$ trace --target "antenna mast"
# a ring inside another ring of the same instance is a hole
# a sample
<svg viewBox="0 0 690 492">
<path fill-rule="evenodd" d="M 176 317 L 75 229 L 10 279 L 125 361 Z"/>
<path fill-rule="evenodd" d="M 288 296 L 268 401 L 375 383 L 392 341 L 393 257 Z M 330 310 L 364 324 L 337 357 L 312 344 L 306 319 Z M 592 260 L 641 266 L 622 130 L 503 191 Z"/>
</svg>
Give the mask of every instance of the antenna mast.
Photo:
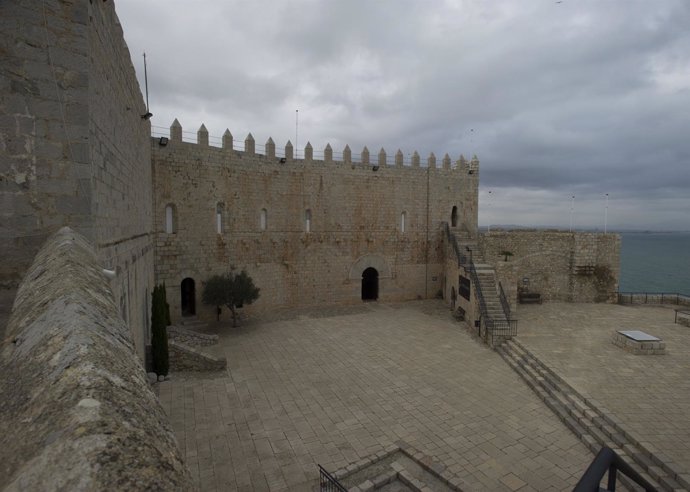
<svg viewBox="0 0 690 492">
<path fill-rule="evenodd" d="M 147 114 L 149 111 L 149 104 L 148 89 L 147 68 L 146 58 L 146 54 L 144 51 L 143 56 L 144 60 L 145 78 L 145 84 L 146 102 L 146 106 Z"/>
<path fill-rule="evenodd" d="M 153 116 L 151 112 L 150 114 L 149 107 L 148 87 L 147 70 L 146 55 L 144 51 L 143 56 L 144 60 L 145 80 L 145 85 L 146 107 L 146 114 L 142 115 L 142 119 L 147 120 L 149 119 Z"/>
</svg>

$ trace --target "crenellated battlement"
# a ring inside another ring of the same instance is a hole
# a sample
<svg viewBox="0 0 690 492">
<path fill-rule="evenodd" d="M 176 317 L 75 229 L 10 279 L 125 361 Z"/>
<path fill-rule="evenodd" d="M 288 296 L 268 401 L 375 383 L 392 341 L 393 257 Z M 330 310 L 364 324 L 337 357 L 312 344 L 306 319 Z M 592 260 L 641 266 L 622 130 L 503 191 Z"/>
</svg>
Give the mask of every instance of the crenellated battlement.
<svg viewBox="0 0 690 492">
<path fill-rule="evenodd" d="M 225 151 L 243 153 L 247 155 L 262 155 L 269 159 L 275 159 L 282 163 L 293 161 L 312 163 L 336 164 L 371 167 L 375 170 L 387 167 L 421 168 L 421 156 L 416 150 L 407 156 L 399 149 L 393 154 L 388 154 L 382 146 L 373 160 L 368 147 L 364 146 L 360 153 L 354 155 L 350 147 L 347 143 L 341 152 L 335 152 L 329 142 L 322 150 L 316 152 L 309 140 L 300 153 L 289 139 L 281 150 L 270 136 L 264 144 L 257 144 L 251 132 L 246 136 L 243 142 L 236 141 L 228 128 L 221 137 L 210 136 L 207 129 L 203 123 L 196 132 L 196 139 L 193 132 L 185 132 L 176 118 L 171 125 L 167 134 L 164 127 L 152 126 L 152 138 L 168 138 L 168 145 L 182 144 L 195 144 L 201 147 L 214 147 Z M 456 170 L 464 174 L 478 175 L 479 167 L 479 160 L 475 154 L 469 162 L 462 154 L 454 162 L 446 152 L 439 168 L 435 153 L 431 152 L 426 159 L 426 167 L 430 169 Z"/>
</svg>

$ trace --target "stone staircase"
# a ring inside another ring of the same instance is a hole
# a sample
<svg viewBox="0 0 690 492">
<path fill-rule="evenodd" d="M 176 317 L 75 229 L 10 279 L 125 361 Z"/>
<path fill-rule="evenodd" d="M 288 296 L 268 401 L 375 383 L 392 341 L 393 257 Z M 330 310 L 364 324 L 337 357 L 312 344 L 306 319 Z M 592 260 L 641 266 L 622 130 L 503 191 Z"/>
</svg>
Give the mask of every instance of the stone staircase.
<svg viewBox="0 0 690 492">
<path fill-rule="evenodd" d="M 654 454 L 648 450 L 633 436 L 624 430 L 615 416 L 593 400 L 582 396 L 567 383 L 544 364 L 515 339 L 510 339 L 496 350 L 513 369 L 514 369 L 546 404 L 583 443 L 595 454 L 604 446 L 610 447 L 624 460 L 659 490 L 671 491 L 690 490 L 690 484 L 670 465 L 665 457 Z M 624 477 L 618 476 L 630 490 L 638 490 L 637 486 L 631 483 Z"/>
<path fill-rule="evenodd" d="M 485 302 L 487 319 L 497 322 L 507 323 L 506 315 L 501 304 L 498 288 L 498 282 L 494 268 L 486 262 L 476 240 L 472 238 L 467 231 L 462 231 L 452 230 L 451 232 L 460 248 L 462 254 L 469 256 L 471 251 L 471 257 L 474 264 L 477 275 L 479 285 Z M 499 337 L 498 344 L 502 343 L 506 337 Z"/>
<path fill-rule="evenodd" d="M 506 321 L 506 317 L 501 304 L 497 288 L 497 284 L 495 272 L 491 265 L 480 263 L 475 263 L 475 268 L 481 289 L 485 302 L 487 313 L 490 319 L 498 321 Z"/>
<path fill-rule="evenodd" d="M 195 317 L 184 317 L 177 325 L 168 326 L 168 346 L 171 371 L 215 371 L 224 370 L 227 366 L 227 360 L 220 352 L 213 350 L 212 346 L 218 343 L 219 335 L 206 333 L 207 323 Z"/>
</svg>

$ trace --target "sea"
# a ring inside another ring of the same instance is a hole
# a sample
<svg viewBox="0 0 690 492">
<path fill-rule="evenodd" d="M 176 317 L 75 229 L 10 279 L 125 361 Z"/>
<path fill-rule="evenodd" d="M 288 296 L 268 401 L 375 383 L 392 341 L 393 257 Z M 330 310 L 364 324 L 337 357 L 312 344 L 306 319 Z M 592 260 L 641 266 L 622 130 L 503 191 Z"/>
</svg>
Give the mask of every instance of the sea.
<svg viewBox="0 0 690 492">
<path fill-rule="evenodd" d="M 678 293 L 690 295 L 690 232 L 622 232 L 622 239 L 620 263 L 621 270 L 619 291 L 624 292 L 657 292 Z"/>
</svg>

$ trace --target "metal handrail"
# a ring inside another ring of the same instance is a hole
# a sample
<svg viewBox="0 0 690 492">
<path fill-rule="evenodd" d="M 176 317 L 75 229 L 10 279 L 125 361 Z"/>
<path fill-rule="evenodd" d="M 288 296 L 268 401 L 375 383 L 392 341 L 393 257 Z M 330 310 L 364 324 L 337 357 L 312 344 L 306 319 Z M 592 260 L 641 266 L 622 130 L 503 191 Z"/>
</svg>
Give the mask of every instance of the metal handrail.
<svg viewBox="0 0 690 492">
<path fill-rule="evenodd" d="M 348 492 L 346 488 L 334 477 L 328 472 L 319 464 L 317 464 L 319 471 L 319 487 L 321 492 Z"/>
<path fill-rule="evenodd" d="M 459 267 L 463 266 L 466 272 L 469 272 L 471 280 L 474 285 L 473 291 L 476 299 L 479 301 L 480 313 L 480 338 L 482 335 L 486 342 L 493 346 L 496 339 L 503 337 L 509 337 L 517 335 L 517 320 L 510 319 L 510 308 L 506 296 L 499 282 L 501 302 L 505 317 L 505 320 L 495 320 L 488 315 L 488 311 L 485 299 L 472 257 L 472 253 L 469 249 L 470 256 L 463 255 L 455 237 L 450 231 L 448 223 L 443 222 L 446 235 L 455 252 Z"/>
<path fill-rule="evenodd" d="M 690 295 L 682 293 L 658 292 L 617 292 L 618 304 L 625 304 L 627 296 L 627 303 L 631 304 L 635 301 L 632 299 L 637 299 L 641 300 L 643 295 L 645 304 L 651 303 L 656 304 L 675 304 L 680 305 L 681 301 L 690 305 Z"/>
<path fill-rule="evenodd" d="M 607 491 L 615 492 L 617 476 L 617 473 L 620 472 L 639 485 L 643 487 L 646 491 L 655 492 L 657 489 L 627 463 L 620 458 L 611 448 L 603 447 L 591 463 L 573 490 L 573 492 L 592 492 L 601 490 L 600 484 L 604 476 L 608 470 Z"/>
<path fill-rule="evenodd" d="M 500 300 L 506 319 L 509 320 L 511 319 L 511 309 L 500 280 L 498 284 L 499 288 L 499 296 Z"/>
</svg>

